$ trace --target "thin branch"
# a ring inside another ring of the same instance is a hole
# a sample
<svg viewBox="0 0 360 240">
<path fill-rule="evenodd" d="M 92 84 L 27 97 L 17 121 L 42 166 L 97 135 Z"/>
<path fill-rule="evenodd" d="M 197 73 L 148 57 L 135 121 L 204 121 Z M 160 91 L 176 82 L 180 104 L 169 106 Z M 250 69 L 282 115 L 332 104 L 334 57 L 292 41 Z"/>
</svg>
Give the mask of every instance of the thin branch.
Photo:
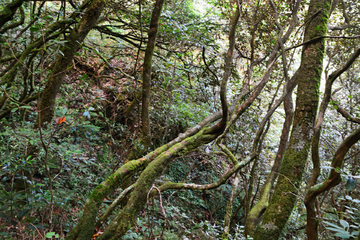
<svg viewBox="0 0 360 240">
<path fill-rule="evenodd" d="M 203 46 L 202 57 L 203 57 L 203 61 L 206 67 L 214 76 L 216 80 L 216 84 L 219 85 L 219 83 L 220 85 L 219 80 L 216 74 L 211 70 L 206 62 L 205 51 L 205 46 Z"/>
<path fill-rule="evenodd" d="M 297 48 L 304 45 L 312 43 L 324 38 L 335 39 L 353 39 L 360 38 L 360 35 L 357 35 L 353 36 L 322 36 L 316 37 L 312 39 L 311 39 L 299 44 L 285 49 L 285 51 L 288 51 L 292 49 Z"/>
<path fill-rule="evenodd" d="M 173 189 L 184 189 L 203 190 L 207 190 L 216 188 L 225 183 L 227 180 L 229 178 L 235 173 L 239 170 L 243 168 L 247 165 L 257 157 L 257 153 L 253 153 L 247 157 L 241 162 L 237 164 L 231 169 L 226 173 L 219 178 L 219 180 L 210 184 L 201 185 L 199 184 L 178 183 L 171 182 L 167 182 L 165 183 L 161 186 L 159 188 L 162 192 L 166 190 Z"/>
<path fill-rule="evenodd" d="M 333 102 L 332 104 L 337 107 L 336 108 L 337 112 L 339 113 L 345 118 L 349 121 L 360 124 L 360 118 L 357 118 L 352 116 L 343 108 L 338 104 L 336 102 L 334 98 L 332 96 L 331 99 Z"/>
</svg>

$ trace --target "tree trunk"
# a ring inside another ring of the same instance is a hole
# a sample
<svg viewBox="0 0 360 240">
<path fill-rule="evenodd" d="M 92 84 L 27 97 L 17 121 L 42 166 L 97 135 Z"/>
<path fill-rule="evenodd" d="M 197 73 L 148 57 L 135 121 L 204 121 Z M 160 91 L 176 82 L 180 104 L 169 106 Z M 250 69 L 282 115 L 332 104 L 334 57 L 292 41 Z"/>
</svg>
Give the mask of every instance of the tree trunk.
<svg viewBox="0 0 360 240">
<path fill-rule="evenodd" d="M 147 195 L 155 180 L 163 173 L 163 169 L 167 167 L 175 158 L 186 154 L 202 145 L 210 142 L 216 139 L 222 132 L 220 127 L 220 131 L 214 131 L 214 129 L 218 130 L 219 123 L 210 127 L 205 127 L 224 116 L 221 111 L 206 118 L 196 126 L 179 135 L 176 139 L 150 153 L 144 157 L 137 160 L 131 161 L 125 164 L 104 182 L 93 191 L 85 207 L 83 215 L 75 228 L 66 239 L 89 239 L 94 229 L 97 213 L 104 197 L 121 184 L 130 174 L 145 168 L 140 175 L 135 188 L 128 202 L 115 219 L 110 224 L 103 234 L 97 238 L 100 240 L 107 239 L 120 239 L 127 231 L 131 227 L 135 224 L 135 219 L 138 213 L 143 207 L 147 200 Z M 241 105 L 238 115 L 239 116 L 249 107 L 260 93 L 268 77 L 267 73 L 267 77 L 257 89 L 251 98 Z M 232 59 L 234 45 L 230 43 L 229 50 L 226 58 Z M 229 71 L 232 69 L 227 67 L 225 71 Z M 231 21 L 236 25 L 238 21 Z M 239 16 L 237 11 L 234 16 Z M 227 82 L 227 79 L 222 80 Z"/>
<path fill-rule="evenodd" d="M 279 146 L 274 162 L 274 164 L 269 175 L 268 176 L 264 185 L 262 188 L 259 201 L 252 207 L 249 213 L 246 217 L 245 234 L 252 235 L 256 227 L 260 221 L 260 219 L 265 210 L 268 206 L 270 197 L 270 193 L 273 186 L 275 180 L 277 176 L 276 173 L 280 167 L 282 158 L 285 151 L 286 145 L 288 141 L 288 138 L 293 119 L 293 103 L 291 93 L 292 95 L 292 88 L 286 97 L 285 102 L 284 100 L 284 105 L 286 116 L 283 126 L 282 133 Z"/>
<path fill-rule="evenodd" d="M 226 212 L 224 220 L 224 228 L 222 236 L 222 239 L 224 240 L 229 238 L 230 228 L 231 218 L 233 210 L 233 206 L 235 198 L 236 198 L 240 183 L 240 175 L 238 172 L 235 176 L 234 181 L 232 185 L 232 192 L 229 200 L 227 204 Z"/>
<path fill-rule="evenodd" d="M 169 165 L 174 158 L 182 155 L 202 145 L 212 141 L 219 135 L 206 134 L 206 128 L 197 134 L 182 141 L 164 152 L 148 165 L 144 171 L 141 174 L 136 184 L 136 186 L 127 204 L 109 226 L 102 235 L 98 238 L 99 240 L 108 239 L 114 240 L 119 239 L 126 234 L 127 230 L 135 224 L 135 219 L 139 211 L 143 208 L 146 203 L 149 190 L 152 186 L 155 179 L 161 175 L 165 167 Z"/>
<path fill-rule="evenodd" d="M 320 80 L 321 78 L 325 44 L 322 38 L 304 45 L 303 49 L 298 84 L 298 88 L 294 118 L 294 122 L 288 147 L 285 153 L 274 194 L 271 200 L 262 220 L 255 230 L 254 239 L 278 239 L 292 211 L 296 201 L 297 190 L 300 185 L 310 147 L 315 119 L 318 105 Z M 308 20 L 305 27 L 304 41 L 325 35 L 327 28 L 327 23 L 331 6 L 331 0 L 311 0 L 307 16 Z"/>
<path fill-rule="evenodd" d="M 148 41 L 145 53 L 143 71 L 142 97 L 142 112 L 141 116 L 142 124 L 142 137 L 146 146 L 144 147 L 150 146 L 151 136 L 150 128 L 149 111 L 150 95 L 151 83 L 151 79 L 152 59 L 156 42 L 156 38 L 158 30 L 159 21 L 161 13 L 164 0 L 156 0 L 155 6 L 153 11 L 148 34 Z"/>
<path fill-rule="evenodd" d="M 151 145 L 151 133 L 149 112 L 151 93 L 151 81 L 152 63 L 152 59 L 155 47 L 158 28 L 161 13 L 164 0 L 157 0 L 154 7 L 150 24 L 150 28 L 148 34 L 148 40 L 145 52 L 143 70 L 143 79 L 142 89 L 140 97 L 137 96 L 135 100 L 131 105 L 137 101 L 136 99 L 141 99 L 142 104 L 141 117 L 141 123 L 142 121 L 141 129 L 142 137 L 137 141 L 127 157 L 128 160 L 136 159 L 140 157 L 146 153 Z M 127 108 L 126 112 L 132 109 L 131 108 Z"/>
<path fill-rule="evenodd" d="M 41 126 L 46 122 L 51 122 L 54 114 L 55 106 L 56 96 L 62 84 L 63 79 L 66 73 L 67 68 L 71 63 L 75 52 L 77 52 L 81 44 L 89 32 L 95 25 L 105 5 L 105 0 L 92 0 L 85 13 L 80 21 L 74 28 L 66 39 L 67 41 L 64 47 L 61 48 L 62 55 L 59 56 L 56 61 L 52 70 L 52 73 L 47 82 L 41 98 L 38 120 L 38 124 Z"/>
</svg>

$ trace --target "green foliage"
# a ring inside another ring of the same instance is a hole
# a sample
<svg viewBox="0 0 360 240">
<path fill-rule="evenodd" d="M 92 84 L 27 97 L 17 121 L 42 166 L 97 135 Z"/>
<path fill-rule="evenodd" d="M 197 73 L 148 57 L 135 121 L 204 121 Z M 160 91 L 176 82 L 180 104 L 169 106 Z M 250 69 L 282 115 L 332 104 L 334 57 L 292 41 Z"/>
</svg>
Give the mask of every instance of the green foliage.
<svg viewBox="0 0 360 240">
<path fill-rule="evenodd" d="M 335 232 L 334 236 L 343 238 L 344 239 L 356 238 L 354 237 L 358 235 L 359 235 L 359 231 L 355 231 L 352 229 L 359 229 L 359 225 L 350 225 L 347 221 L 340 219 L 339 221 L 340 225 L 336 225 L 332 223 L 324 221 L 325 224 L 327 225 L 326 228 L 328 230 Z"/>
<path fill-rule="evenodd" d="M 40 230 L 49 228 L 51 224 L 56 231 L 69 232 L 74 226 L 75 220 L 81 213 L 79 207 L 83 206 L 91 191 L 110 174 L 112 165 L 111 159 L 102 156 L 108 154 L 108 150 L 101 137 L 99 128 L 81 118 L 73 119 L 71 115 L 72 111 L 61 110 L 60 112 L 70 123 L 55 124 L 46 129 L 35 129 L 33 124 L 24 122 L 22 126 L 18 125 L 12 127 L 3 126 L 0 133 L 0 163 L 1 169 L 0 196 L 0 217 L 10 226 L 20 225 L 26 229 L 26 234 L 18 237 L 30 236 L 36 234 Z M 54 232 L 46 233 L 47 238 L 60 237 Z M 16 237 L 14 230 L 13 234 L 1 235 L 7 238 Z M 15 220 L 17 224 L 11 225 Z"/>
<path fill-rule="evenodd" d="M 195 126 L 206 117 L 221 109 L 218 93 L 220 89 L 219 82 L 224 74 L 224 60 L 227 52 L 229 20 L 238 2 L 221 0 L 199 1 L 166 1 L 161 17 L 152 67 L 151 106 L 150 110 L 152 146 L 145 148 L 140 140 L 141 93 L 143 57 L 154 1 L 137 1 L 109 1 L 94 30 L 89 33 L 70 65 L 64 67 L 65 78 L 57 97 L 56 119 L 41 130 L 35 128 L 40 93 L 47 83 L 55 61 L 64 55 L 61 51 L 68 40 L 68 35 L 83 16 L 78 1 L 47 2 L 26 1 L 23 5 L 25 23 L 1 33 L 0 60 L 1 96 L 7 98 L 0 108 L 0 114 L 4 114 L 0 126 L 0 239 L 62 238 L 73 228 L 81 215 L 86 200 L 92 190 L 122 164 L 132 150 L 143 155 L 175 138 L 189 127 Z M 164 192 L 162 206 L 157 198 L 141 211 L 136 225 L 123 239 L 218 239 L 221 234 L 226 205 L 232 190 L 232 178 L 218 189 L 202 191 L 181 190 Z M 239 93 L 249 79 L 248 98 L 264 75 L 270 50 L 278 43 L 279 29 L 274 23 L 275 13 L 267 1 L 248 1 L 242 3 L 241 21 L 236 30 L 236 49 L 229 81 L 227 98 L 230 103 Z M 325 117 L 319 153 L 322 163 L 328 166 L 338 145 L 356 125 L 342 119 L 336 111 L 343 105 L 351 116 L 360 117 L 358 65 L 343 74 L 334 93 L 335 99 L 329 103 L 333 106 Z M 240 161 L 250 153 L 260 121 L 283 88 L 284 70 L 279 58 L 270 74 L 270 79 L 264 91 L 230 129 L 223 142 Z M 219 153 L 212 153 L 209 148 L 219 151 L 214 145 L 209 144 L 204 152 L 200 149 L 172 163 L 165 176 L 154 183 L 158 186 L 167 181 L 207 184 L 215 181 L 232 165 Z M 329 230 L 344 238 L 355 236 L 358 229 L 358 190 L 353 179 L 349 178 L 346 184 L 342 184 L 331 192 L 334 201 L 323 197 L 318 219 L 327 219 Z M 242 189 L 248 189 L 250 176 L 255 178 L 252 204 L 256 203 L 263 184 L 273 164 L 285 112 L 279 108 L 271 119 L 271 126 L 259 155 L 259 164 L 252 176 L 249 165 L 241 171 Z M 327 41 L 327 70 L 340 68 L 353 48 L 359 45 L 356 37 L 333 41 L 330 37 Z M 298 204 L 293 212 L 283 234 L 284 238 L 304 239 L 304 231 L 298 231 L 306 222 L 304 208 Z M 286 30 L 294 8 L 294 1 L 274 1 L 277 8 L 279 24 Z M 354 146 L 339 172 L 348 176 L 358 176 L 358 146 Z M 359 21 L 358 2 L 343 0 L 349 17 L 347 24 L 357 26 Z M 241 208 L 232 225 L 230 239 L 244 238 L 243 213 Z M 300 60 L 298 51 L 289 50 L 285 54 L 289 61 L 289 78 Z M 290 36 L 286 48 L 301 42 L 303 29 L 300 25 L 298 31 Z M 334 9 L 329 26 L 340 25 L 343 11 L 340 7 Z M 301 24 L 305 21 L 306 2 L 302 1 L 298 14 Z M 312 170 L 310 166 L 305 173 L 301 189 L 305 189 Z M 356 35 L 356 28 L 347 27 L 341 30 L 346 36 Z M 31 43 L 44 38 L 45 42 L 26 52 Z M 245 194 L 241 192 L 235 200 L 233 210 L 238 207 Z M 100 208 L 101 213 L 115 195 L 109 195 Z M 323 167 L 319 179 L 326 179 L 329 167 Z M 68 21 L 47 35 L 48 31 L 61 21 Z M 22 19 L 18 10 L 13 20 L 4 27 Z M 17 65 L 14 79 L 6 75 Z M 133 183 L 138 178 L 137 174 L 123 184 Z M 347 211 L 337 211 L 334 202 Z M 157 210 L 162 207 L 165 211 L 166 218 Z M 318 26 L 317 31 L 326 31 Z M 331 206 L 324 212 L 324 206 Z M 60 124 L 59 118 L 66 121 Z"/>
<path fill-rule="evenodd" d="M 230 184 L 225 184 L 214 190 L 194 191 L 185 190 L 181 191 L 170 191 L 163 194 L 165 199 L 171 198 L 171 206 L 179 208 L 179 212 L 184 213 L 188 218 L 197 223 L 202 219 L 205 219 L 211 222 L 218 222 L 223 221 L 225 214 L 227 201 L 231 194 L 232 188 Z M 221 171 L 220 166 L 216 166 L 211 163 L 214 161 L 221 161 L 214 156 L 195 152 L 188 157 L 182 158 L 171 164 L 168 171 L 165 176 L 165 180 L 170 180 L 174 182 L 186 182 L 200 184 L 208 184 L 217 181 Z M 243 196 L 241 194 L 234 200 L 234 210 L 240 205 L 240 201 Z M 188 228 L 192 227 L 192 225 L 184 225 Z"/>
<path fill-rule="evenodd" d="M 347 195 L 343 198 L 339 198 L 338 201 L 339 204 L 345 204 L 345 212 L 336 212 L 336 214 L 328 214 L 327 217 L 328 217 L 327 221 L 322 221 L 326 229 L 330 231 L 334 236 L 343 238 L 344 239 L 351 239 L 355 238 L 359 233 L 360 225 L 359 221 L 359 217 L 360 217 L 358 212 L 360 204 L 360 200 Z"/>
</svg>

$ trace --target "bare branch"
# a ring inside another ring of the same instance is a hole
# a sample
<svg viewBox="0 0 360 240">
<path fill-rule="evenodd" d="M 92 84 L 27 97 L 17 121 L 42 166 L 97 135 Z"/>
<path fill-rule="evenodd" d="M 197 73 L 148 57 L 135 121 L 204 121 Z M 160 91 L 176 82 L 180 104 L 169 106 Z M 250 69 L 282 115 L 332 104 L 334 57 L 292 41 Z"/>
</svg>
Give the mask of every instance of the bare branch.
<svg viewBox="0 0 360 240">
<path fill-rule="evenodd" d="M 336 106 L 336 109 L 338 113 L 339 113 L 345 118 L 349 121 L 360 124 L 360 118 L 357 118 L 352 116 L 343 108 L 338 104 L 336 102 L 334 98 L 332 96 L 331 99 L 333 101 L 333 105 Z"/>
<path fill-rule="evenodd" d="M 297 48 L 304 45 L 309 44 L 324 38 L 335 39 L 353 39 L 360 38 L 360 35 L 356 35 L 354 36 L 321 36 L 311 39 L 299 44 L 292 47 L 287 48 L 286 51 L 288 51 L 292 49 Z"/>
</svg>

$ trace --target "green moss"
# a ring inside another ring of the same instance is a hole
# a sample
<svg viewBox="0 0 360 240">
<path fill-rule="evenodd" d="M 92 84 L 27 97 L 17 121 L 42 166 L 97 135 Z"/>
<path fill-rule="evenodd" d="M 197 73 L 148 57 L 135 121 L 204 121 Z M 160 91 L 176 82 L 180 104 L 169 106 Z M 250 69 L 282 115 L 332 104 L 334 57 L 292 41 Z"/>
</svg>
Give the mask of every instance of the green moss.
<svg viewBox="0 0 360 240">
<path fill-rule="evenodd" d="M 90 197 L 90 199 L 92 199 L 97 202 L 98 202 L 100 198 L 103 199 L 102 196 L 103 195 L 102 192 L 103 192 L 102 189 L 103 188 L 102 185 L 98 185 L 100 186 L 97 186 L 91 194 Z"/>
</svg>

